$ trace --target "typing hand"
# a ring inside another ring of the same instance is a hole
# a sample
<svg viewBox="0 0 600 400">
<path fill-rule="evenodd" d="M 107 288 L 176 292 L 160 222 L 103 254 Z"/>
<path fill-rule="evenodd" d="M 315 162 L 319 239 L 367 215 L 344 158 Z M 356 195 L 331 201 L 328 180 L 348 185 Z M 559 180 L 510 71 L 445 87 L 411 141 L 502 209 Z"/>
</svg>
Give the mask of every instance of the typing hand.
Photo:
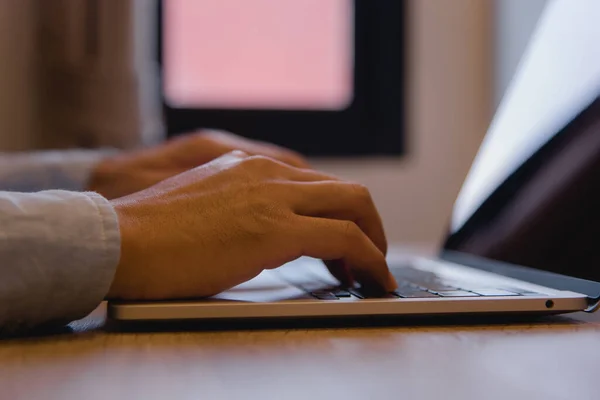
<svg viewBox="0 0 600 400">
<path fill-rule="evenodd" d="M 329 264 L 331 272 L 342 281 L 348 279 L 340 265 L 346 266 L 355 280 L 370 288 L 390 291 L 397 287 L 385 261 L 386 241 L 380 218 L 366 189 L 359 185 L 341 181 L 319 172 L 297 168 L 263 156 L 250 156 L 241 152 L 232 152 L 209 163 L 164 181 L 149 189 L 112 201 L 119 218 L 122 238 L 121 259 L 108 297 L 126 299 L 161 299 L 211 296 L 253 278 L 265 269 L 271 269 L 304 255 L 327 260 L 338 260 Z"/>
<path fill-rule="evenodd" d="M 123 196 L 145 189 L 161 181 L 211 161 L 216 158 L 234 150 L 240 150 L 251 155 L 264 155 L 296 167 L 307 167 L 307 163 L 302 156 L 290 150 L 272 144 L 251 140 L 227 132 L 206 130 L 179 136 L 161 145 L 151 148 L 127 152 L 106 159 L 99 163 L 93 172 L 87 189 L 97 192 L 110 199 L 114 199 Z"/>
</svg>

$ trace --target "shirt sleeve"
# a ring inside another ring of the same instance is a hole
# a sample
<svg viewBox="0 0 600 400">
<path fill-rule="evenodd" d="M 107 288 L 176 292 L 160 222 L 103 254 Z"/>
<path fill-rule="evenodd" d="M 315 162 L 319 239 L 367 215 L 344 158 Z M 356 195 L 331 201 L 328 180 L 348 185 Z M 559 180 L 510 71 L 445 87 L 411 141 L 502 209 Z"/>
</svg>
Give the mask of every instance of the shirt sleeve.
<svg viewBox="0 0 600 400">
<path fill-rule="evenodd" d="M 120 257 L 120 236 L 117 215 L 108 200 L 96 193 L 80 193 L 58 190 L 33 193 L 18 193 L 0 192 L 0 331 L 13 332 L 49 324 L 64 324 L 87 315 L 103 300 L 109 289 Z"/>
<path fill-rule="evenodd" d="M 98 150 L 80 150 L 50 151 L 15 153 L 0 153 L 0 191 L 32 192 L 53 189 L 80 191 L 85 190 L 86 185 L 93 168 L 100 160 L 115 153 L 117 150 L 107 149 Z"/>
</svg>

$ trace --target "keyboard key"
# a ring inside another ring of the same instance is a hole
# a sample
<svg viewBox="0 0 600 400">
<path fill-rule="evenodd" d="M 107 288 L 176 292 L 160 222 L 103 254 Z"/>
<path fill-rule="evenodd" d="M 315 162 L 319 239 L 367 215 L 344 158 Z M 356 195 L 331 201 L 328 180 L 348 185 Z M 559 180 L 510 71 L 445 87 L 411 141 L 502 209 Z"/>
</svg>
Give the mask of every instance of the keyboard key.
<svg viewBox="0 0 600 400">
<path fill-rule="evenodd" d="M 405 268 L 392 269 L 392 273 L 398 282 L 401 288 L 410 287 L 416 288 L 424 291 L 428 291 L 434 293 L 441 291 L 454 291 L 461 290 L 455 283 L 450 281 L 431 272 L 409 267 L 403 267 Z"/>
<path fill-rule="evenodd" d="M 416 283 L 434 282 L 439 280 L 439 277 L 431 272 L 419 270 L 414 268 L 400 268 L 396 269 L 391 269 L 392 274 L 398 282 L 405 281 Z"/>
<path fill-rule="evenodd" d="M 479 294 L 477 294 L 472 292 L 457 290 L 456 291 L 452 291 L 438 292 L 438 295 L 444 297 L 479 297 Z"/>
<path fill-rule="evenodd" d="M 518 296 L 519 294 L 505 290 L 497 289 L 472 289 L 474 290 L 469 290 L 471 291 L 478 294 L 482 296 Z"/>
<path fill-rule="evenodd" d="M 502 289 L 525 296 L 547 296 L 544 294 L 528 290 L 516 288 L 510 288 L 506 287 L 508 288 L 502 288 Z"/>
<path fill-rule="evenodd" d="M 434 284 L 432 285 L 427 285 L 425 289 L 428 291 L 436 293 L 441 292 L 453 291 L 457 291 L 461 289 L 457 288 L 459 287 L 446 285 L 441 284 L 437 285 L 438 284 Z"/>
<path fill-rule="evenodd" d="M 519 293 L 517 294 L 524 296 L 547 296 L 546 294 L 530 291 L 522 290 L 524 291 L 519 291 Z"/>
<path fill-rule="evenodd" d="M 366 297 L 359 289 L 355 288 L 349 288 L 348 291 L 353 295 L 361 299 L 367 298 Z"/>
<path fill-rule="evenodd" d="M 339 298 L 330 292 L 326 291 L 315 291 L 310 294 L 320 300 L 338 300 Z"/>
<path fill-rule="evenodd" d="M 401 287 L 415 287 L 416 285 L 414 283 L 407 280 L 402 280 L 398 281 L 397 279 L 398 286 Z"/>
<path fill-rule="evenodd" d="M 332 294 L 338 297 L 351 297 L 351 293 L 349 291 L 342 289 L 335 289 L 331 291 Z"/>
<path fill-rule="evenodd" d="M 366 292 L 363 290 L 359 288 L 349 288 L 348 291 L 353 295 L 361 299 L 376 298 L 395 298 L 397 297 L 389 293 L 372 293 Z"/>
<path fill-rule="evenodd" d="M 440 297 L 435 294 L 426 291 L 420 290 L 413 290 L 401 288 L 400 288 L 395 291 L 392 293 L 399 297 L 404 298 L 431 298 Z"/>
</svg>

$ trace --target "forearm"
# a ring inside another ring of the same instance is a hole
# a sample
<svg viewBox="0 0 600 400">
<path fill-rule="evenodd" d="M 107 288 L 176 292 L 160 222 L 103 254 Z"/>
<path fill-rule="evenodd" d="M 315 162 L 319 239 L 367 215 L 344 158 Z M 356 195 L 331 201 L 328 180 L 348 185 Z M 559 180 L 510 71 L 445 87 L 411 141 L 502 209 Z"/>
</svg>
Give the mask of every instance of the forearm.
<svg viewBox="0 0 600 400">
<path fill-rule="evenodd" d="M 75 150 L 17 153 L 0 153 L 0 190 L 22 192 L 31 192 L 54 189 L 81 191 L 85 190 L 91 173 L 98 162 L 110 155 L 114 154 L 115 150 L 105 149 L 103 150 Z"/>
<path fill-rule="evenodd" d="M 120 236 L 117 216 L 110 203 L 96 193 L 77 193 L 62 191 L 47 191 L 31 194 L 0 192 L 0 330 L 13 331 L 53 323 L 65 323 L 82 317 L 93 310 L 104 298 L 112 282 L 120 255 Z"/>
</svg>

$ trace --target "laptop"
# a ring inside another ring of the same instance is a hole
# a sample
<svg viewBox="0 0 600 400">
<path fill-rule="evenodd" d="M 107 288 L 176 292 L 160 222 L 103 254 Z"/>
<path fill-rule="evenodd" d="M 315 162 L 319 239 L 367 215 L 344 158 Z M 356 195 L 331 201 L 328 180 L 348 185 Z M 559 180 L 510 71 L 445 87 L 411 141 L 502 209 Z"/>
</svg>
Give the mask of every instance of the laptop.
<svg viewBox="0 0 600 400">
<path fill-rule="evenodd" d="M 600 264 L 589 235 L 596 232 L 600 216 L 590 204 L 600 204 L 597 176 L 600 172 L 600 53 L 592 51 L 600 40 L 600 25 L 594 20 L 600 9 L 596 2 L 579 3 L 586 6 L 573 7 L 567 1 L 553 3 L 544 14 L 518 70 L 493 120 L 454 205 L 445 242 L 436 257 L 407 254 L 389 255 L 389 267 L 399 284 L 397 291 L 374 297 L 357 287 L 342 287 L 328 272 L 321 261 L 304 257 L 273 270 L 265 271 L 253 279 L 211 298 L 180 301 L 110 301 L 108 307 L 109 318 L 125 321 L 144 321 L 355 317 L 366 316 L 401 316 L 509 314 L 553 314 L 596 310 L 600 302 Z"/>
</svg>

